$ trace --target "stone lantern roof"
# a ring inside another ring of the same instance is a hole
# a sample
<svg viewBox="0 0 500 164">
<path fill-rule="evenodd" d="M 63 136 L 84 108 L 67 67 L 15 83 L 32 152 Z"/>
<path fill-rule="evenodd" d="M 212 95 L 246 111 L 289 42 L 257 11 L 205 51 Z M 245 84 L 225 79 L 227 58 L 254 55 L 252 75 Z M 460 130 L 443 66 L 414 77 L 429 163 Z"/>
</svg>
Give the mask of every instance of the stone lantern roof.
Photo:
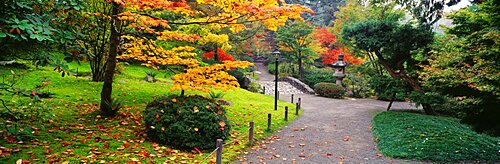
<svg viewBox="0 0 500 164">
<path fill-rule="evenodd" d="M 344 56 L 343 54 L 339 54 L 338 58 L 339 59 L 330 65 L 330 66 L 334 68 L 335 68 L 345 67 L 349 64 L 344 61 Z"/>
</svg>

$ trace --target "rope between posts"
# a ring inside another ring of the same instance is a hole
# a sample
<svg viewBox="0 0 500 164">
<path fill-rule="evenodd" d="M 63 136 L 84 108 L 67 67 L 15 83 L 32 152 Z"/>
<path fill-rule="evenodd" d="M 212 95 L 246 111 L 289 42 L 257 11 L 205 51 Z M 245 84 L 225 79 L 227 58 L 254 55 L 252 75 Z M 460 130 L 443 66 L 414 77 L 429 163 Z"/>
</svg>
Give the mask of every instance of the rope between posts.
<svg viewBox="0 0 500 164">
<path fill-rule="evenodd" d="M 229 145 L 233 143 L 234 141 L 231 142 L 223 144 L 223 146 Z"/>
<path fill-rule="evenodd" d="M 220 148 L 218 147 L 214 150 L 199 163 L 203 163 L 211 156 Z"/>
<path fill-rule="evenodd" d="M 219 148 L 218 146 L 217 148 L 213 150 L 210 154 L 203 159 L 200 163 L 203 163 L 216 152 Z M 235 141 L 228 143 L 222 145 L 223 147 L 227 145 L 231 144 Z"/>
</svg>

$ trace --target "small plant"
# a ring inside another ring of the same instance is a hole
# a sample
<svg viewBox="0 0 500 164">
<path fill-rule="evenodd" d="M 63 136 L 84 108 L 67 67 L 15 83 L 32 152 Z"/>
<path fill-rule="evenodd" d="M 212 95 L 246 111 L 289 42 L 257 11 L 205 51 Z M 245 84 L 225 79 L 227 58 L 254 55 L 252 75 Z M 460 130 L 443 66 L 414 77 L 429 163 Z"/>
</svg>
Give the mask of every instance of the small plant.
<svg viewBox="0 0 500 164">
<path fill-rule="evenodd" d="M 259 83 L 255 82 L 251 82 L 249 85 L 248 89 L 246 90 L 257 93 L 262 93 L 263 91 L 263 89 Z"/>
<path fill-rule="evenodd" d="M 109 106 L 109 109 L 112 109 L 108 112 L 110 113 L 105 113 L 104 115 L 108 116 L 112 116 L 116 115 L 116 114 L 119 110 L 120 109 L 123 107 L 123 100 L 119 98 L 112 98 L 112 101 L 111 102 L 107 102 L 106 100 L 105 104 Z"/>
<path fill-rule="evenodd" d="M 345 88 L 343 88 L 343 87 L 333 83 L 319 83 L 314 86 L 314 88 L 315 92 L 319 95 L 324 97 L 333 98 L 343 98 L 343 97 L 346 92 Z"/>
<path fill-rule="evenodd" d="M 115 73 L 117 74 L 121 74 L 125 72 L 125 66 L 128 64 L 125 62 L 118 62 L 116 65 L 115 69 Z"/>
<path fill-rule="evenodd" d="M 9 122 L 11 123 L 6 123 L 0 124 L 0 128 L 3 129 L 5 129 L 6 133 L 5 136 L 4 136 L 7 142 L 15 143 L 16 142 L 26 140 L 33 137 L 32 130 L 30 126 L 23 123 L 13 122 Z"/>
<path fill-rule="evenodd" d="M 148 82 L 156 82 L 156 76 L 158 75 L 158 71 L 152 70 L 148 70 L 150 71 L 145 71 L 146 75 L 145 80 Z"/>
<path fill-rule="evenodd" d="M 223 107 L 211 99 L 196 95 L 194 96 L 186 96 L 170 95 L 170 96 L 159 98 L 148 104 L 144 113 L 144 119 L 146 127 L 146 131 L 149 138 L 162 144 L 185 150 L 192 150 L 196 148 L 201 150 L 212 149 L 216 147 L 215 139 L 226 139 L 231 134 L 229 134 L 231 126 L 228 121 Z"/>
<path fill-rule="evenodd" d="M 225 93 L 223 92 L 218 92 L 210 91 L 209 94 L 210 99 L 215 100 L 223 98 L 225 95 Z"/>
<path fill-rule="evenodd" d="M 361 76 L 353 74 L 348 74 L 346 78 L 344 79 L 345 83 L 348 87 L 351 93 L 347 96 L 350 96 L 358 98 L 366 97 L 368 95 L 369 89 L 367 86 L 368 86 L 367 81 Z"/>
</svg>

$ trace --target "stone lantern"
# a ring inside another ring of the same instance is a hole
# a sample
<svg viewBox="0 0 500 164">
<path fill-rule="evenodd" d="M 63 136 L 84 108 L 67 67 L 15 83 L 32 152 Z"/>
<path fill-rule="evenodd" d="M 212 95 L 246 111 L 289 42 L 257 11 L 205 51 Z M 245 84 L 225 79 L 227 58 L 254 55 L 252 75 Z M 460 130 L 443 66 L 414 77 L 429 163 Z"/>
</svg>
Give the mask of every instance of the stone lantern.
<svg viewBox="0 0 500 164">
<path fill-rule="evenodd" d="M 344 55 L 339 53 L 338 60 L 336 61 L 332 64 L 329 66 L 332 67 L 334 69 L 334 73 L 333 75 L 336 79 L 336 84 L 338 85 L 342 85 L 342 81 L 345 76 L 346 76 L 345 72 L 345 68 L 348 64 L 345 62 L 344 61 Z"/>
</svg>

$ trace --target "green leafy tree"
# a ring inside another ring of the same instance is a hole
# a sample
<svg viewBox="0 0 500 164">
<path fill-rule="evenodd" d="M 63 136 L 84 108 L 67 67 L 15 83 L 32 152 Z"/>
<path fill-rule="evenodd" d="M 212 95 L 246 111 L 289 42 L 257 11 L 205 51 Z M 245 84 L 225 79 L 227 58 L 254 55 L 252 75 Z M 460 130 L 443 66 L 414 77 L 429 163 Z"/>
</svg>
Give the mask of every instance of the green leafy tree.
<svg viewBox="0 0 500 164">
<path fill-rule="evenodd" d="M 375 54 L 378 60 L 378 61 L 393 78 L 399 78 L 407 82 L 416 93 L 424 93 L 424 90 L 421 86 L 415 74 L 416 66 L 416 61 L 411 57 L 416 54 L 415 51 L 426 46 L 433 41 L 433 33 L 425 27 L 420 26 L 416 27 L 409 24 L 399 24 L 398 22 L 391 20 L 384 20 L 380 21 L 377 20 L 373 21 L 365 21 L 348 27 L 344 27 L 342 32 L 344 39 L 349 39 L 354 47 L 367 52 L 371 52 Z M 427 114 L 435 114 L 430 104 L 424 103 L 422 105 Z"/>
<path fill-rule="evenodd" d="M 449 16 L 453 20 L 453 26 L 447 30 L 447 36 L 441 37 L 435 41 L 429 54 L 428 64 L 423 65 L 424 71 L 420 72 L 420 75 L 424 81 L 424 85 L 440 95 L 450 97 L 452 101 L 456 101 L 460 106 L 459 114 L 465 122 L 472 124 L 479 131 L 487 131 L 496 135 L 500 135 L 500 121 L 497 116 L 500 116 L 500 92 L 498 87 L 500 86 L 500 31 L 499 33 L 500 25 L 500 3 L 497 1 L 489 0 L 477 5 L 455 12 Z"/>
<path fill-rule="evenodd" d="M 83 0 L 62 0 L 58 1 L 44 0 L 33 1 L 29 0 L 2 0 L 0 4 L 0 60 L 11 60 L 20 59 L 30 61 L 37 66 L 40 65 L 44 66 L 49 65 L 56 67 L 56 70 L 64 76 L 70 72 L 66 63 L 55 58 L 50 52 L 69 52 L 74 42 L 76 33 L 74 33 L 72 27 L 75 23 L 75 13 L 79 12 L 82 8 L 82 4 Z"/>
<path fill-rule="evenodd" d="M 48 65 L 52 58 L 48 52 L 60 48 L 66 48 L 75 38 L 70 27 L 73 23 L 73 13 L 78 12 L 81 8 L 81 0 L 66 0 L 56 1 L 42 0 L 38 1 L 24 0 L 3 0 L 0 4 L 0 48 L 1 60 L 19 59 L 32 60 L 37 62 L 34 64 Z"/>
<path fill-rule="evenodd" d="M 314 55 L 309 46 L 312 42 L 310 38 L 313 31 L 313 27 L 303 22 L 289 22 L 288 25 L 278 29 L 276 33 L 276 42 L 283 47 L 281 50 L 289 53 L 289 57 L 287 54 L 282 55 L 290 60 L 296 60 L 298 66 L 298 70 L 299 78 L 302 79 L 304 78 L 304 61 Z"/>
<path fill-rule="evenodd" d="M 314 14 L 304 14 L 304 16 L 305 20 L 313 22 L 314 25 L 319 26 L 332 26 L 336 16 L 331 13 L 333 13 L 339 10 L 339 6 L 344 6 L 346 2 L 346 0 L 319 0 L 315 1 L 305 0 L 284 0 L 288 3 L 295 4 L 300 4 L 306 6 L 310 8 L 314 11 Z"/>
</svg>

